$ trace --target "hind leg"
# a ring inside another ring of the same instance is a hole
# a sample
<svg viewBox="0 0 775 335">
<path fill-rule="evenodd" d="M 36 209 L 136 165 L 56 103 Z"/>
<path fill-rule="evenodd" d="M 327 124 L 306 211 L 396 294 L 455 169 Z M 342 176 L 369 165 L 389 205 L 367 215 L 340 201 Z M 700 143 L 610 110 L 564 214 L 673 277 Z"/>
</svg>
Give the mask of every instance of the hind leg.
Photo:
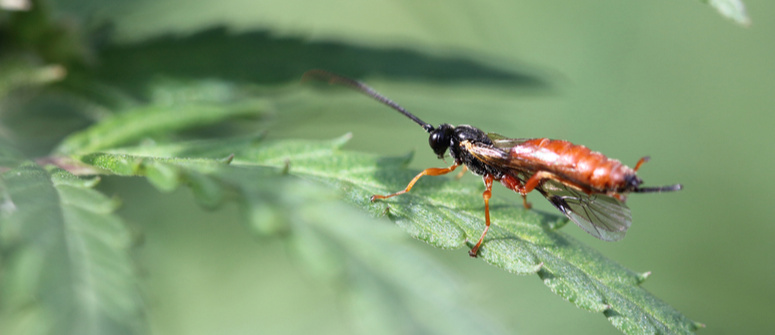
<svg viewBox="0 0 775 335">
<path fill-rule="evenodd" d="M 635 171 L 637 172 L 639 168 L 640 168 L 642 164 L 649 161 L 650 159 L 650 157 L 648 156 L 644 156 L 638 161 L 633 169 L 633 171 Z"/>
<path fill-rule="evenodd" d="M 516 178 L 509 175 L 505 175 L 500 181 L 505 187 L 518 193 L 522 196 L 523 201 L 523 205 L 525 209 L 531 209 L 532 205 L 526 200 L 526 193 L 523 194 L 520 190 L 524 189 L 524 188 L 520 180 Z"/>
<path fill-rule="evenodd" d="M 467 166 L 463 165 L 462 171 L 454 177 L 458 180 L 461 179 L 463 177 L 468 170 Z"/>
</svg>

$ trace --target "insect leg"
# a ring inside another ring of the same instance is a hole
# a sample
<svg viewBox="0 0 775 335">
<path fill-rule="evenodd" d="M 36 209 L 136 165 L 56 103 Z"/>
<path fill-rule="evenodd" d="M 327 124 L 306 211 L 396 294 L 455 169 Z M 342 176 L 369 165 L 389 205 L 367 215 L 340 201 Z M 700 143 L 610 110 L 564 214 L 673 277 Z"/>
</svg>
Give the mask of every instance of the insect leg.
<svg viewBox="0 0 775 335">
<path fill-rule="evenodd" d="M 553 173 L 545 171 L 539 171 L 533 175 L 526 181 L 523 189 L 518 192 L 525 195 L 533 190 L 540 185 L 543 180 L 552 180 L 571 188 L 576 189 L 589 195 L 595 192 L 591 189 L 582 185 L 577 184 L 561 178 Z"/>
<path fill-rule="evenodd" d="M 403 190 L 392 194 L 386 195 L 373 195 L 369 200 L 373 202 L 379 199 L 385 199 L 399 195 L 409 192 L 414 185 L 421 177 L 426 175 L 433 176 L 437 176 L 446 174 L 456 169 L 459 165 L 456 161 L 453 165 L 447 168 L 429 168 L 423 171 L 411 180 L 407 187 Z"/>
<path fill-rule="evenodd" d="M 520 194 L 525 195 L 535 189 L 539 185 L 542 180 L 547 179 L 556 179 L 554 174 L 544 171 L 539 171 L 533 175 L 525 182 L 525 186 L 520 190 L 519 189 Z"/>
<path fill-rule="evenodd" d="M 529 209 L 533 206 L 528 202 L 527 203 L 526 194 L 521 193 L 520 189 L 523 189 L 523 186 L 520 180 L 510 175 L 506 175 L 500 179 L 501 185 L 503 185 L 509 189 L 514 191 L 518 193 L 522 196 L 523 201 L 523 205 L 525 209 Z"/>
<path fill-rule="evenodd" d="M 463 165 L 462 171 L 457 175 L 456 175 L 455 179 L 461 179 L 467 171 L 468 170 L 467 166 Z"/>
<path fill-rule="evenodd" d="M 650 159 L 650 157 L 648 156 L 644 156 L 638 161 L 633 169 L 633 171 L 635 171 L 637 172 L 639 168 L 640 168 L 642 164 L 649 161 Z"/>
<path fill-rule="evenodd" d="M 494 178 L 492 175 L 484 175 L 483 179 L 486 189 L 483 193 L 483 197 L 485 204 L 485 213 L 486 225 L 484 230 L 480 238 L 475 246 L 469 252 L 469 256 L 473 257 L 477 257 L 478 251 L 489 229 L 490 225 L 489 204 L 489 200 L 491 197 L 491 191 Z"/>
</svg>

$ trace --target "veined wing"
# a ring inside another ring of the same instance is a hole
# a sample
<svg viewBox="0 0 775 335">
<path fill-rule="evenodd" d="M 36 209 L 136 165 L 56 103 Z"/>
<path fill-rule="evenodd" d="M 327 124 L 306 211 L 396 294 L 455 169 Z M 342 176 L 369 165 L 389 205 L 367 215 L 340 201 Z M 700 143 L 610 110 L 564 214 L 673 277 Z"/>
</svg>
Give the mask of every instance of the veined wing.
<svg viewBox="0 0 775 335">
<path fill-rule="evenodd" d="M 524 142 L 529 139 L 519 138 L 509 138 L 499 134 L 495 133 L 487 133 L 488 138 L 493 142 L 493 146 L 497 148 L 501 149 L 507 152 L 514 146 L 520 144 Z"/>
<path fill-rule="evenodd" d="M 525 139 L 510 139 L 504 138 L 492 140 L 494 145 L 490 145 L 467 142 L 461 144 L 465 149 L 469 153 L 479 160 L 487 164 L 498 167 L 505 171 L 510 171 L 512 175 L 518 178 L 522 177 L 526 178 L 533 173 L 531 167 L 526 165 L 522 162 L 511 157 L 509 153 L 510 149 Z M 492 139 L 493 134 L 487 134 Z"/>
<path fill-rule="evenodd" d="M 590 234 L 602 240 L 609 241 L 617 241 L 622 239 L 625 235 L 632 222 L 631 211 L 624 203 L 613 197 L 602 194 L 593 194 L 589 195 L 581 191 L 572 188 L 553 180 L 546 180 L 538 189 L 551 203 L 576 224 Z"/>
</svg>

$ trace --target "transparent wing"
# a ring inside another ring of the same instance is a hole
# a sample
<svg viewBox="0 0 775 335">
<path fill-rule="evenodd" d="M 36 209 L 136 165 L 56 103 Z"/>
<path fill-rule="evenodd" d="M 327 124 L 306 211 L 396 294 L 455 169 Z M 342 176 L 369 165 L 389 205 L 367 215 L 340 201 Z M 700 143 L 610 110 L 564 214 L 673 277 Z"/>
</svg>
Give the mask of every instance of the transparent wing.
<svg viewBox="0 0 775 335">
<path fill-rule="evenodd" d="M 613 197 L 602 194 L 595 194 L 589 195 L 552 180 L 546 180 L 538 190 L 557 208 L 571 220 L 590 234 L 605 241 L 617 241 L 622 239 L 625 235 L 632 222 L 631 211 L 624 203 Z"/>
<path fill-rule="evenodd" d="M 501 149 L 507 152 L 513 147 L 524 142 L 529 139 L 519 138 L 509 138 L 499 134 L 493 133 L 487 133 L 488 138 L 493 142 L 493 146 L 497 148 Z"/>
</svg>

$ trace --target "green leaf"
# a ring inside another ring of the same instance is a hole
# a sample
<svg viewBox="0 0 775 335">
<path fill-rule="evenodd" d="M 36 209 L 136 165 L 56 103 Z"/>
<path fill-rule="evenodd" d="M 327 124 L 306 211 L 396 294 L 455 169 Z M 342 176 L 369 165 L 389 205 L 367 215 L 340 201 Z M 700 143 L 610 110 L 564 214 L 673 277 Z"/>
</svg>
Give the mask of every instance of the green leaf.
<svg viewBox="0 0 775 335">
<path fill-rule="evenodd" d="M 241 28 L 233 30 L 223 27 L 213 27 L 211 20 L 203 24 L 187 25 L 186 33 L 179 35 L 169 34 L 169 27 L 156 26 L 162 30 L 135 42 L 107 43 L 100 53 L 101 66 L 81 74 L 94 82 L 104 83 L 119 87 L 135 96 L 148 97 L 148 88 L 158 76 L 195 79 L 218 78 L 234 83 L 249 83 L 266 86 L 282 85 L 297 82 L 303 73 L 309 69 L 322 68 L 360 78 L 367 76 L 377 76 L 395 79 L 424 78 L 428 80 L 448 83 L 478 81 L 491 82 L 520 89 L 544 90 L 549 88 L 549 79 L 529 67 L 518 69 L 513 65 L 506 67 L 495 67 L 470 57 L 433 55 L 410 48 L 392 48 L 366 47 L 362 45 L 337 41 L 311 41 L 306 38 L 279 36 L 270 30 L 258 30 Z M 186 6 L 188 2 L 178 1 L 179 6 Z M 156 12 L 163 16 L 163 11 Z"/>
<path fill-rule="evenodd" d="M 746 11 L 744 3 L 740 0 L 701 0 L 702 2 L 710 4 L 714 8 L 722 15 L 732 20 L 741 25 L 747 26 L 750 25 L 751 21 Z"/>
<path fill-rule="evenodd" d="M 425 177 L 407 194 L 383 202 L 371 203 L 368 198 L 374 194 L 384 194 L 403 189 L 416 172 L 404 168 L 411 157 L 386 158 L 369 154 L 339 151 L 339 147 L 350 137 L 346 136 L 330 142 L 290 141 L 256 144 L 247 140 L 241 145 L 234 146 L 233 140 L 224 140 L 221 148 L 215 141 L 209 144 L 212 155 L 202 150 L 193 150 L 202 142 L 130 148 L 81 157 L 84 162 L 117 174 L 126 174 L 127 169 L 119 166 L 133 160 L 150 161 L 145 155 L 154 154 L 154 160 L 183 163 L 211 157 L 208 165 L 240 171 L 238 175 L 230 174 L 232 181 L 244 189 L 262 184 L 253 173 L 266 175 L 267 171 L 286 171 L 290 174 L 321 183 L 342 191 L 346 201 L 368 212 L 374 217 L 387 216 L 414 237 L 443 249 L 470 248 L 484 229 L 482 192 L 484 187 L 477 181 L 453 181 L 443 177 Z M 555 228 L 561 226 L 565 218 L 526 210 L 509 200 L 492 198 L 491 204 L 493 224 L 479 255 L 484 261 L 516 274 L 537 274 L 552 291 L 581 308 L 595 312 L 603 312 L 616 327 L 628 334 L 690 334 L 700 326 L 638 286 L 646 277 L 614 262 Z M 235 154 L 232 165 L 218 164 L 215 158 L 223 154 L 229 145 Z M 182 153 L 190 153 L 186 158 L 175 158 Z M 222 177 L 228 174 L 214 173 Z"/>
<path fill-rule="evenodd" d="M 189 104 L 168 106 L 164 105 L 156 105 L 146 106 L 109 117 L 96 125 L 86 130 L 72 135 L 63 141 L 55 151 L 59 154 L 72 154 L 82 152 L 93 152 L 138 141 L 150 135 L 178 131 L 199 126 L 205 126 L 232 118 L 243 117 L 255 117 L 267 114 L 270 108 L 266 101 L 256 100 L 227 104 Z"/>
<path fill-rule="evenodd" d="M 283 174 L 283 167 L 228 164 L 229 160 L 200 158 L 153 157 L 130 155 L 124 152 L 144 153 L 208 147 L 220 154 L 226 147 L 198 141 L 184 144 L 115 150 L 110 153 L 96 153 L 80 156 L 81 161 L 118 175 L 140 175 L 148 177 L 150 182 L 162 191 L 171 191 L 174 185 L 189 184 L 200 202 L 209 207 L 220 204 L 228 194 L 237 194 L 248 222 L 255 232 L 263 236 L 279 234 L 286 237 L 288 247 L 311 275 L 335 287 L 341 294 L 347 312 L 354 327 L 364 333 L 403 334 L 410 332 L 439 334 L 460 333 L 501 334 L 501 330 L 483 315 L 468 307 L 468 301 L 450 275 L 423 255 L 402 242 L 404 235 L 392 225 L 375 223 L 363 213 L 341 202 L 331 189 Z M 244 139 L 242 144 L 230 148 L 251 150 L 253 139 Z M 263 146 L 267 154 L 281 157 L 282 152 L 273 152 L 270 147 Z M 220 142 L 221 145 L 234 145 L 232 140 Z"/>
<path fill-rule="evenodd" d="M 144 331 L 141 309 L 142 303 L 136 285 L 137 278 L 128 252 L 131 240 L 125 225 L 111 212 L 118 206 L 117 202 L 89 188 L 96 184 L 97 179 L 82 179 L 60 169 L 53 169 L 50 173 L 33 163 L 25 163 L 0 175 L 0 250 L 3 256 L 3 274 L 0 288 L 3 298 L 0 302 L 0 334 L 138 334 Z"/>
<path fill-rule="evenodd" d="M 405 235 L 385 220 L 375 221 L 351 207 L 338 201 L 331 191 L 321 186 L 291 178 L 281 183 L 269 183 L 276 186 L 266 195 L 283 198 L 273 206 L 285 215 L 292 226 L 289 242 L 291 248 L 312 275 L 327 280 L 338 287 L 342 294 L 346 309 L 358 334 L 405 334 L 409 333 L 442 334 L 458 333 L 495 334 L 503 333 L 494 323 L 483 315 L 468 307 L 468 300 L 463 291 L 450 275 L 426 256 L 403 243 Z"/>
</svg>

